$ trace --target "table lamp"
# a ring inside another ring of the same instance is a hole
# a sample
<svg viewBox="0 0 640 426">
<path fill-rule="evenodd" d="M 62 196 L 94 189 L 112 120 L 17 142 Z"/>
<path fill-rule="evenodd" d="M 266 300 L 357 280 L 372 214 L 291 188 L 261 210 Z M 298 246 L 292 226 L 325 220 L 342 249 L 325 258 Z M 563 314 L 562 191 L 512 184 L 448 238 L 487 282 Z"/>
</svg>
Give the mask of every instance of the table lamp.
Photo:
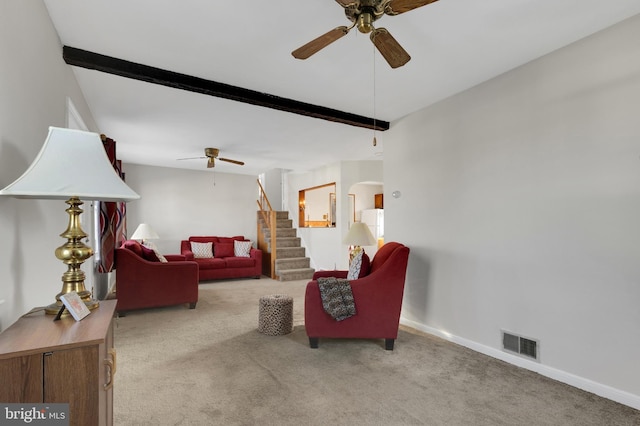
<svg viewBox="0 0 640 426">
<path fill-rule="evenodd" d="M 56 257 L 69 267 L 62 277 L 62 291 L 56 295 L 56 301 L 44 309 L 47 314 L 58 314 L 63 305 L 59 296 L 75 291 L 81 298 L 90 310 L 98 307 L 98 303 L 84 285 L 85 275 L 81 268 L 82 263 L 93 255 L 93 250 L 81 241 L 88 236 L 81 228 L 80 219 L 82 200 L 117 201 L 127 202 L 141 197 L 127 186 L 115 170 L 107 156 L 100 137 L 97 133 L 54 127 L 50 127 L 46 140 L 38 155 L 28 169 L 15 181 L 0 191 L 0 195 L 22 198 L 64 200 L 69 206 L 66 210 L 69 216 L 68 228 L 59 236 L 67 238 L 67 242 L 55 250 Z"/>
<path fill-rule="evenodd" d="M 349 263 L 351 264 L 352 259 L 362 250 L 362 246 L 370 246 L 376 244 L 376 240 L 369 228 L 364 222 L 354 222 L 351 226 L 342 243 L 348 244 L 350 247 L 350 254 Z"/>
<path fill-rule="evenodd" d="M 159 235 L 155 231 L 150 225 L 143 223 L 138 225 L 135 231 L 131 237 L 132 240 L 140 240 L 141 244 L 145 244 L 145 240 L 155 239 L 159 239 Z"/>
</svg>

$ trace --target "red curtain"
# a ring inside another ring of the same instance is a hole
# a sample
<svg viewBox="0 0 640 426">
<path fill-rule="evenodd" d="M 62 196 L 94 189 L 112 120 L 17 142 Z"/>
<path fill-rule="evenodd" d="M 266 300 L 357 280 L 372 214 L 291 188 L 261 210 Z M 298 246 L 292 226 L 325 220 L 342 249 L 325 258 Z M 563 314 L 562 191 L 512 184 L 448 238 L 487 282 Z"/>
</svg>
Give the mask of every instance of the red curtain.
<svg viewBox="0 0 640 426">
<path fill-rule="evenodd" d="M 99 214 L 99 224 L 100 238 L 98 250 L 99 251 L 97 269 L 98 272 L 103 273 L 112 272 L 114 265 L 114 260 L 115 248 L 120 246 L 126 238 L 126 203 L 122 202 L 98 202 Z M 124 174 L 122 171 L 121 161 L 116 159 L 116 142 L 112 139 L 105 136 L 101 135 L 102 140 L 108 157 L 114 168 L 124 181 Z"/>
</svg>

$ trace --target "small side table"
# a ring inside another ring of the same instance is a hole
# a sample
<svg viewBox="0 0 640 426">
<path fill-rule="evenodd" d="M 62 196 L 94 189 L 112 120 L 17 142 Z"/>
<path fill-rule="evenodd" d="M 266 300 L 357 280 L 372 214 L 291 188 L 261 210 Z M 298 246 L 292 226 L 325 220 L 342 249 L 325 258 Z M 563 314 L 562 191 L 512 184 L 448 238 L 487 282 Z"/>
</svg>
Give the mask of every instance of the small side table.
<svg viewBox="0 0 640 426">
<path fill-rule="evenodd" d="M 281 294 L 275 294 L 261 297 L 259 303 L 259 312 L 258 331 L 264 334 L 273 336 L 289 334 L 293 331 L 293 297 Z"/>
</svg>

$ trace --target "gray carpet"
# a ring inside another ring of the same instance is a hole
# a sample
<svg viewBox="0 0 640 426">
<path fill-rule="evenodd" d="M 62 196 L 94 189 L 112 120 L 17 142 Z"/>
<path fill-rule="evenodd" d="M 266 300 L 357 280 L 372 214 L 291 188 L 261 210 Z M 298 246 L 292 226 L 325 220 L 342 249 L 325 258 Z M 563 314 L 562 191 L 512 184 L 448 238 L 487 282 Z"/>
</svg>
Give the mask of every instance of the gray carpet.
<svg viewBox="0 0 640 426">
<path fill-rule="evenodd" d="M 320 349 L 310 350 L 303 323 L 303 300 L 306 281 L 279 282 L 265 278 L 258 280 L 234 280 L 201 284 L 197 309 L 190 310 L 183 306 L 135 311 L 116 321 L 115 341 L 118 357 L 118 367 L 114 389 L 114 425 L 471 425 L 640 425 L 640 412 L 429 335 L 402 328 L 394 351 L 385 351 L 383 340 L 320 340 Z M 279 293 L 294 296 L 294 332 L 284 336 L 266 336 L 257 332 L 259 296 Z"/>
</svg>

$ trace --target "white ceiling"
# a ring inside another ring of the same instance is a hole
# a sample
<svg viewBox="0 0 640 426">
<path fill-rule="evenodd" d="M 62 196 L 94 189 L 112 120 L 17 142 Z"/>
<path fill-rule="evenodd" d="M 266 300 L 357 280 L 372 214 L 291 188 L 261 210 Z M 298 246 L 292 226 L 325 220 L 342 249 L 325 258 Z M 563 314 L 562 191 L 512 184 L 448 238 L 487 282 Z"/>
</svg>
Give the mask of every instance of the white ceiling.
<svg viewBox="0 0 640 426">
<path fill-rule="evenodd" d="M 392 70 L 375 50 L 367 35 L 353 31 L 305 61 L 294 59 L 289 52 L 338 25 L 349 25 L 341 6 L 334 0 L 285 1 L 121 0 L 44 0 L 63 45 L 282 97 L 392 122 L 409 114 L 639 13 L 640 0 L 443 0 L 400 15 L 382 17 L 375 26 L 387 28 L 413 58 L 405 66 Z M 204 147 L 219 147 L 220 156 L 245 161 L 245 167 L 217 161 L 215 171 L 255 175 L 276 168 L 304 171 L 342 160 L 382 159 L 385 132 L 376 132 L 378 146 L 372 146 L 374 131 L 133 80 L 82 68 L 72 67 L 100 131 L 117 141 L 118 157 L 126 163 L 205 170 L 206 160 L 176 160 L 180 158 L 202 156 Z"/>
</svg>

